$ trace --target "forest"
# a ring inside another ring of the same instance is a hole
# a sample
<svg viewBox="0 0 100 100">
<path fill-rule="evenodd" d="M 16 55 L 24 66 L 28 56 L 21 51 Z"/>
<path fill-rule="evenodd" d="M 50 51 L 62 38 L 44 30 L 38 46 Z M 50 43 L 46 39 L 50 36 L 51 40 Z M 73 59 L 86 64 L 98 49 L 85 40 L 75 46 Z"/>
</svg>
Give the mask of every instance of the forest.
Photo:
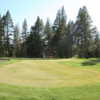
<svg viewBox="0 0 100 100">
<path fill-rule="evenodd" d="M 44 23 L 42 19 L 38 16 L 37 19 L 29 29 L 28 28 L 27 20 L 23 18 L 24 20 L 21 28 L 13 22 L 10 11 L 9 10 L 4 14 L 0 16 L 0 57 L 14 57 L 33 58 L 69 58 L 73 57 L 86 58 L 93 58 L 100 57 L 100 35 L 97 28 L 93 24 L 93 22 L 86 7 L 85 6 L 81 8 L 80 8 L 78 12 L 78 14 L 75 21 L 71 20 L 69 22 L 67 19 L 67 15 L 65 10 L 64 7 L 60 8 L 57 12 L 56 17 L 53 23 L 51 24 L 50 20 L 48 17 L 46 23 Z"/>
</svg>

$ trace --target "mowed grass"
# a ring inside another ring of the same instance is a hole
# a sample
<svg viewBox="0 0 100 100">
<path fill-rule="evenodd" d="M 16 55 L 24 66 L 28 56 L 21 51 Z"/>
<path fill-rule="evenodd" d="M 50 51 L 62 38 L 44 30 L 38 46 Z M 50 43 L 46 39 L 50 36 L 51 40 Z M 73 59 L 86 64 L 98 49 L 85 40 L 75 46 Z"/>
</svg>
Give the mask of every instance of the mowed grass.
<svg viewBox="0 0 100 100">
<path fill-rule="evenodd" d="M 94 59 L 76 59 L 72 58 L 74 59 L 62 59 L 48 60 L 20 59 L 13 59 L 9 61 L 5 62 L 0 62 L 0 100 L 100 100 L 100 60 L 98 59 L 92 58 Z"/>
</svg>

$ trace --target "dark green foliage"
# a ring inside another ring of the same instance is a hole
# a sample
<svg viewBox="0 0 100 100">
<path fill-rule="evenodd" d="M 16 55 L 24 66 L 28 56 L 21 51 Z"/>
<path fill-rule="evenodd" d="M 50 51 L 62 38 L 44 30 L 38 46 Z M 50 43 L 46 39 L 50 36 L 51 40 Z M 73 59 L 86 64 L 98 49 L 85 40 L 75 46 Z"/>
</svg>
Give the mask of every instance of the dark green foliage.
<svg viewBox="0 0 100 100">
<path fill-rule="evenodd" d="M 20 49 L 20 43 L 21 45 L 20 40 L 20 36 L 19 35 L 20 31 L 19 33 L 19 27 L 16 25 L 14 28 L 14 33 L 13 46 L 13 57 L 19 57 L 20 55 L 21 50 Z"/>
<path fill-rule="evenodd" d="M 36 22 L 35 25 L 31 27 L 31 31 L 29 37 L 28 37 L 26 42 L 27 46 L 27 51 L 28 57 L 32 57 L 37 58 L 42 57 L 42 53 L 43 47 L 42 38 L 41 37 L 43 33 L 42 34 L 43 30 L 43 25 L 42 20 L 38 17 Z"/>
<path fill-rule="evenodd" d="M 64 53 L 63 50 L 64 49 L 61 44 L 63 43 L 61 43 L 66 33 L 66 17 L 67 19 L 64 8 L 63 6 L 62 9 L 59 10 L 56 16 L 56 17 L 53 27 L 54 35 L 52 39 L 52 46 L 56 53 L 56 57 L 64 57 L 63 54 Z"/>
<path fill-rule="evenodd" d="M 65 57 L 69 58 L 73 56 L 74 53 L 73 48 L 73 43 L 74 45 L 73 38 L 73 31 L 74 25 L 73 21 L 69 21 L 68 26 L 67 24 L 66 34 L 64 40 L 65 44 L 64 48 L 65 46 L 65 54 L 63 55 L 67 55 Z"/>
<path fill-rule="evenodd" d="M 43 22 L 38 16 L 35 25 L 31 26 L 30 32 L 28 32 L 28 28 L 26 18 L 24 21 L 22 25 L 22 31 L 20 32 L 18 27 L 16 26 L 14 27 L 12 19 L 9 10 L 5 15 L 1 16 L 0 17 L 0 56 L 4 56 L 24 57 L 34 57 L 39 58 L 44 57 L 49 58 L 47 57 L 64 58 L 69 58 L 75 56 L 88 58 L 91 57 L 100 57 L 100 36 L 96 28 L 92 25 L 92 21 L 90 16 L 89 15 L 86 7 L 80 8 L 77 18 L 76 22 L 70 21 L 67 24 L 67 17 L 63 6 L 57 13 L 56 18 L 53 25 L 51 25 L 49 19 L 47 21 L 44 27 Z"/>
<path fill-rule="evenodd" d="M 80 8 L 77 19 L 76 24 L 76 29 L 75 34 L 77 49 L 77 55 L 80 57 L 88 57 L 86 58 L 93 56 L 92 53 L 91 49 L 92 51 L 93 38 L 93 33 L 95 33 L 95 30 L 92 26 L 92 22 L 87 10 L 86 7 L 82 7 L 84 8 Z"/>
<path fill-rule="evenodd" d="M 26 18 L 23 23 L 22 29 L 22 33 L 21 36 L 22 34 L 21 40 L 22 38 L 22 42 L 21 49 L 22 47 L 21 51 L 21 55 L 24 57 L 28 56 L 27 55 L 27 49 L 26 51 L 27 47 L 26 42 L 28 30 L 27 25 L 27 23 Z"/>
<path fill-rule="evenodd" d="M 4 47 L 3 42 L 4 44 L 3 40 L 4 36 L 4 31 L 2 19 L 0 16 L 0 56 L 3 56 L 4 54 Z"/>
<path fill-rule="evenodd" d="M 94 57 L 100 57 L 100 38 L 98 32 L 95 37 L 95 41 L 93 50 L 95 51 L 94 55 L 96 56 Z"/>
<path fill-rule="evenodd" d="M 9 11 L 7 11 L 6 15 L 4 15 L 2 19 L 4 30 L 4 40 L 3 38 L 4 46 L 4 55 L 7 56 L 11 56 L 12 54 L 12 42 L 13 28 L 13 24 L 11 16 Z"/>
<path fill-rule="evenodd" d="M 44 48 L 43 53 L 43 57 L 49 57 L 51 53 L 50 51 L 51 47 L 51 42 L 53 35 L 52 27 L 51 27 L 49 19 L 48 18 L 45 26 L 44 29 L 43 43 Z"/>
</svg>

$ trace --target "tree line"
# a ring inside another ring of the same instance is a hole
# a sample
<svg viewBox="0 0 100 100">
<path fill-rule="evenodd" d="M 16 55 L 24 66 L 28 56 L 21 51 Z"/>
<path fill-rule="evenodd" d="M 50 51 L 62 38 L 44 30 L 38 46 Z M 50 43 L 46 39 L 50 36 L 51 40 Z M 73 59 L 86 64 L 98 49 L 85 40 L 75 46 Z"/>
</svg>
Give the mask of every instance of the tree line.
<svg viewBox="0 0 100 100">
<path fill-rule="evenodd" d="M 20 29 L 18 25 L 14 25 L 13 21 L 11 17 L 10 11 L 8 11 L 2 16 L 0 16 L 0 56 L 3 57 L 22 57 L 41 58 L 68 58 L 76 56 L 78 57 L 85 58 L 96 57 L 100 57 L 100 39 L 99 35 L 100 35 L 97 29 L 92 23 L 93 23 L 86 7 L 85 6 L 81 8 L 80 8 L 75 22 L 71 20 L 68 23 L 67 18 L 67 16 L 64 7 L 63 7 L 57 11 L 56 17 L 53 24 L 52 25 L 50 21 L 48 18 L 46 24 L 44 24 L 42 19 L 38 16 L 36 21 L 34 25 L 31 26 L 30 30 L 28 30 L 28 27 L 26 19 L 24 21 L 22 25 L 22 29 L 20 32 Z"/>
</svg>

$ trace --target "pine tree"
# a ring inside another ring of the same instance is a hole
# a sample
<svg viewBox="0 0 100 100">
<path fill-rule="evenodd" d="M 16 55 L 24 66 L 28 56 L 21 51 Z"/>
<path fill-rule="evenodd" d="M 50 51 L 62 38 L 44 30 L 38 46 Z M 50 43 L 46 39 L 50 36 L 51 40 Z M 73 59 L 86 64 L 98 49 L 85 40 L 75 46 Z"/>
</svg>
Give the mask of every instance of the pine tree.
<svg viewBox="0 0 100 100">
<path fill-rule="evenodd" d="M 98 32 L 95 37 L 95 50 L 93 47 L 93 49 L 95 53 L 95 57 L 100 57 L 100 36 Z"/>
<path fill-rule="evenodd" d="M 44 29 L 44 34 L 45 36 L 47 41 L 50 41 L 52 37 L 52 30 L 49 19 L 48 18 L 45 26 Z"/>
<path fill-rule="evenodd" d="M 76 23 L 76 29 L 75 33 L 76 39 L 77 49 L 77 53 L 79 57 L 86 57 L 87 58 L 91 56 L 91 51 L 90 50 L 92 49 L 90 49 L 92 45 L 93 39 L 94 28 L 92 27 L 92 23 L 91 19 L 89 15 L 86 7 L 82 7 L 84 8 L 80 8 Z"/>
<path fill-rule="evenodd" d="M 65 40 L 65 47 L 64 47 L 66 50 L 64 56 L 65 54 L 67 58 L 72 57 L 74 55 L 73 50 L 73 38 L 74 32 L 73 34 L 74 30 L 74 22 L 73 21 L 69 21 L 68 25 L 67 26 Z"/>
<path fill-rule="evenodd" d="M 22 26 L 22 42 L 26 42 L 25 41 L 27 37 L 27 30 L 28 32 L 27 26 L 27 22 L 25 18 Z"/>
<path fill-rule="evenodd" d="M 49 19 L 48 18 L 45 26 L 44 29 L 44 57 L 49 57 L 51 55 L 49 55 L 51 47 L 50 44 L 51 40 L 53 36 L 52 32 L 53 34 L 52 29 L 52 27 L 51 27 Z"/>
<path fill-rule="evenodd" d="M 27 47 L 26 42 L 28 30 L 27 25 L 27 23 L 26 18 L 23 23 L 22 30 L 22 56 L 25 57 L 27 56 L 27 50 L 26 52 Z"/>
<path fill-rule="evenodd" d="M 4 29 L 2 21 L 2 17 L 0 15 L 0 56 L 4 56 L 4 44 L 3 46 L 4 40 Z"/>
<path fill-rule="evenodd" d="M 19 35 L 20 31 L 18 26 L 17 24 L 14 28 L 14 33 L 13 46 L 14 50 L 13 48 L 13 57 L 17 57 L 20 56 L 20 36 Z"/>
<path fill-rule="evenodd" d="M 27 43 L 26 41 L 28 47 L 27 48 L 28 55 L 29 57 L 33 57 L 36 58 L 34 57 L 38 58 L 42 57 L 43 47 L 43 45 L 41 37 L 43 33 L 42 34 L 43 30 L 43 25 L 42 20 L 38 17 L 36 22 L 34 26 L 31 27 L 30 35 L 27 39 Z"/>
<path fill-rule="evenodd" d="M 61 43 L 60 43 L 64 37 L 66 33 L 66 17 L 67 19 L 66 14 L 63 6 L 62 9 L 58 10 L 58 12 L 53 26 L 54 36 L 52 40 L 52 45 L 55 50 L 57 58 L 58 57 L 63 57 L 62 52 L 63 54 L 63 50 L 61 49 L 64 49 L 60 47 L 61 45 Z"/>
<path fill-rule="evenodd" d="M 3 19 L 4 31 L 4 39 L 5 43 L 4 46 L 5 44 L 4 50 L 5 48 L 5 56 L 11 56 L 12 54 L 12 50 L 11 52 L 12 48 L 12 45 L 11 47 L 12 42 L 13 32 L 13 23 L 10 12 L 8 10 L 6 14 L 6 15 L 3 16 L 2 21 Z"/>
</svg>

